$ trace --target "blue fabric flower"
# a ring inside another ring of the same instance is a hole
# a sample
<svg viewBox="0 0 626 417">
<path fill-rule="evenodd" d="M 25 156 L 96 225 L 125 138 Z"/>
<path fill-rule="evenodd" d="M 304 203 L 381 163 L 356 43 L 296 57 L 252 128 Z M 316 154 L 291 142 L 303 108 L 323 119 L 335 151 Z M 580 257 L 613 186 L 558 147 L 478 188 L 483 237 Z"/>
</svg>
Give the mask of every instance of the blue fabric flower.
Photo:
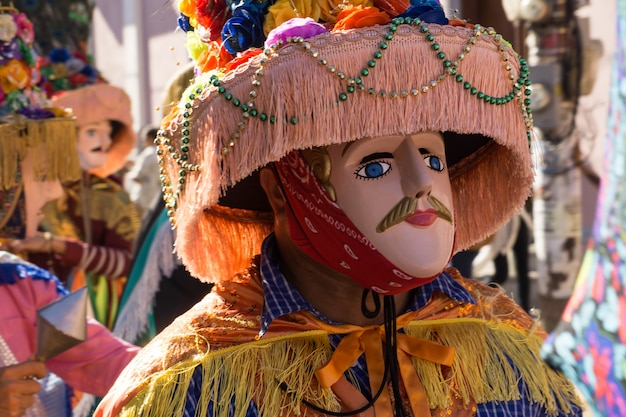
<svg viewBox="0 0 626 417">
<path fill-rule="evenodd" d="M 67 49 L 63 48 L 55 48 L 50 52 L 49 57 L 51 62 L 56 63 L 63 63 L 69 60 L 71 56 L 70 52 Z"/>
<path fill-rule="evenodd" d="M 189 17 L 181 13 L 177 20 L 178 26 L 181 29 L 185 32 L 193 31 L 194 30 L 193 26 L 191 26 L 190 22 Z"/>
<path fill-rule="evenodd" d="M 254 7 L 250 10 L 244 7 L 239 7 L 234 10 L 231 18 L 227 20 L 222 30 L 221 35 L 224 42 L 224 46 L 230 54 L 236 55 L 238 52 L 242 52 L 252 47 L 262 47 L 264 42 L 263 23 L 263 13 L 259 13 Z"/>
<path fill-rule="evenodd" d="M 99 73 L 97 69 L 90 65 L 85 65 L 80 72 L 90 78 L 96 80 L 99 75 Z"/>
<path fill-rule="evenodd" d="M 397 17 L 419 18 L 426 23 L 432 23 L 444 25 L 448 24 L 448 20 L 445 15 L 443 8 L 439 2 L 435 0 L 411 0 L 410 2 L 411 6 L 404 12 Z"/>
<path fill-rule="evenodd" d="M 229 0 L 225 0 L 226 4 L 233 14 L 238 9 L 242 8 L 247 10 L 252 13 L 259 13 L 264 15 L 267 11 L 269 4 L 269 0 L 239 0 L 235 1 Z"/>
</svg>

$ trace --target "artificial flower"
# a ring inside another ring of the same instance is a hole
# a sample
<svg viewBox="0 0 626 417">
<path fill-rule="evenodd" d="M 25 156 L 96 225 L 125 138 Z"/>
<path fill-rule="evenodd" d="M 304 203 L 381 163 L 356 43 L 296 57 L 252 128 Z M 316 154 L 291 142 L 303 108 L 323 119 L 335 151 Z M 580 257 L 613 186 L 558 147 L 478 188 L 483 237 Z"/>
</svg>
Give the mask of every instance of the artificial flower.
<svg viewBox="0 0 626 417">
<path fill-rule="evenodd" d="M 72 88 L 68 78 L 66 77 L 52 80 L 51 79 L 54 90 L 55 91 L 62 91 L 71 90 Z"/>
<path fill-rule="evenodd" d="M 318 3 L 321 10 L 321 19 L 328 23 L 335 23 L 337 15 L 343 10 L 347 7 L 354 6 L 360 6 L 369 7 L 374 6 L 374 0 L 351 0 L 350 3 L 347 3 L 343 0 L 318 0 Z"/>
<path fill-rule="evenodd" d="M 21 57 L 26 63 L 29 67 L 33 67 L 36 62 L 36 55 L 33 49 L 28 45 L 18 38 L 16 38 L 19 53 Z M 20 59 L 19 57 L 15 59 Z"/>
<path fill-rule="evenodd" d="M 36 87 L 34 88 L 29 88 L 24 90 L 23 93 L 28 99 L 29 105 L 32 107 L 38 107 L 43 108 L 47 106 L 48 102 L 45 92 L 40 89 Z"/>
<path fill-rule="evenodd" d="M 231 54 L 218 42 L 214 41 L 209 43 L 207 48 L 202 51 L 196 63 L 197 67 L 202 73 L 217 69 L 221 67 L 233 58 Z"/>
<path fill-rule="evenodd" d="M 86 85 L 89 83 L 89 76 L 88 78 L 85 74 L 79 73 L 74 73 L 68 77 L 68 80 L 73 89 L 74 88 L 75 88 Z"/>
<path fill-rule="evenodd" d="M 397 17 L 401 17 L 419 18 L 423 21 L 429 23 L 434 23 L 444 25 L 448 24 L 448 20 L 445 15 L 443 8 L 439 2 L 435 0 L 411 0 L 411 6 Z"/>
<path fill-rule="evenodd" d="M 197 61 L 204 50 L 205 51 L 207 48 L 207 44 L 200 39 L 199 34 L 195 31 L 187 31 L 186 34 L 186 48 L 191 59 Z"/>
<path fill-rule="evenodd" d="M 19 47 L 19 43 L 15 37 L 12 41 L 0 43 L 0 65 L 4 65 L 7 62 L 14 59 L 18 60 L 21 59 L 21 53 Z"/>
<path fill-rule="evenodd" d="M 19 90 L 15 90 L 6 94 L 5 101 L 10 111 L 15 113 L 29 105 L 28 98 Z"/>
<path fill-rule="evenodd" d="M 197 26 L 202 26 L 209 31 L 209 40 L 214 41 L 219 39 L 222 29 L 230 16 L 231 12 L 225 0 L 200 0 L 196 2 Z"/>
<path fill-rule="evenodd" d="M 13 15 L 9 14 L 0 14 L 0 41 L 5 42 L 9 42 L 15 38 L 18 29 L 13 17 Z"/>
<path fill-rule="evenodd" d="M 14 20 L 16 24 L 17 28 L 17 34 L 23 41 L 25 43 L 29 45 L 34 42 L 34 34 L 33 25 L 31 21 L 27 17 L 24 13 L 19 13 L 15 15 Z"/>
<path fill-rule="evenodd" d="M 55 48 L 50 52 L 49 57 L 50 61 L 54 63 L 63 63 L 67 61 L 71 58 L 71 55 L 69 51 L 65 48 Z"/>
<path fill-rule="evenodd" d="M 263 14 L 242 7 L 235 10 L 222 29 L 221 35 L 226 49 L 233 55 L 239 52 L 242 52 L 252 47 L 260 47 L 263 45 L 264 37 L 262 23 Z"/>
<path fill-rule="evenodd" d="M 178 23 L 178 27 L 184 31 L 184 32 L 193 31 L 194 29 L 190 22 L 189 17 L 182 13 L 181 13 L 178 18 L 177 23 Z"/>
<path fill-rule="evenodd" d="M 50 71 L 49 77 L 53 79 L 59 79 L 68 77 L 70 75 L 66 66 L 64 63 L 55 63 L 50 66 L 51 73 Z"/>
<path fill-rule="evenodd" d="M 197 26 L 196 0 L 180 0 L 178 7 L 179 7 L 180 12 L 186 16 L 190 26 L 195 27 Z"/>
<path fill-rule="evenodd" d="M 237 56 L 231 60 L 227 62 L 224 68 L 227 71 L 233 70 L 239 66 L 247 62 L 252 58 L 262 53 L 262 48 L 251 48 L 241 53 L 237 54 Z"/>
<path fill-rule="evenodd" d="M 343 30 L 367 27 L 379 24 L 380 25 L 388 23 L 390 19 L 389 15 L 375 7 L 366 7 L 356 6 L 343 10 L 337 17 L 337 21 L 333 29 L 334 30 Z"/>
<path fill-rule="evenodd" d="M 273 29 L 290 20 L 298 17 L 302 18 L 309 17 L 318 22 L 321 16 L 321 10 L 317 1 L 307 0 L 277 0 L 273 5 L 269 6 L 268 11 L 265 17 L 264 29 L 264 33 L 267 34 Z"/>
<path fill-rule="evenodd" d="M 268 33 L 265 43 L 266 48 L 277 43 L 280 40 L 285 41 L 291 37 L 300 37 L 307 39 L 320 34 L 328 32 L 328 30 L 322 25 L 316 22 L 311 18 L 294 18 L 282 24 Z"/>
<path fill-rule="evenodd" d="M 30 105 L 26 105 L 28 106 L 22 108 L 17 111 L 18 113 L 23 115 L 30 119 L 45 119 L 55 117 L 54 113 L 49 110 L 43 108 Z"/>
<path fill-rule="evenodd" d="M 408 8 L 410 4 L 408 0 L 374 0 L 374 6 L 385 12 L 392 18 L 393 18 L 404 12 Z"/>
<path fill-rule="evenodd" d="M 0 83 L 5 94 L 8 94 L 14 91 L 26 88 L 30 83 L 30 72 L 28 67 L 23 63 L 17 60 L 12 60 L 0 69 Z"/>
</svg>

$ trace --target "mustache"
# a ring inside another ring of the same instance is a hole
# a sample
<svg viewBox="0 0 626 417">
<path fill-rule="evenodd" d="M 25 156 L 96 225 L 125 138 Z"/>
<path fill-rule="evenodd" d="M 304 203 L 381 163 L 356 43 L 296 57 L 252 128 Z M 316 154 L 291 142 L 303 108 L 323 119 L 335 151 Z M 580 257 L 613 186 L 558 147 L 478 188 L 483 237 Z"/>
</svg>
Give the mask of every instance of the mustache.
<svg viewBox="0 0 626 417">
<path fill-rule="evenodd" d="M 418 199 L 414 197 L 404 197 L 401 201 L 397 203 L 381 221 L 377 226 L 376 231 L 381 233 L 398 224 L 404 221 L 416 212 L 418 207 Z M 432 196 L 428 196 L 427 200 L 433 207 L 438 217 L 450 223 L 453 221 L 451 212 L 441 201 Z"/>
</svg>

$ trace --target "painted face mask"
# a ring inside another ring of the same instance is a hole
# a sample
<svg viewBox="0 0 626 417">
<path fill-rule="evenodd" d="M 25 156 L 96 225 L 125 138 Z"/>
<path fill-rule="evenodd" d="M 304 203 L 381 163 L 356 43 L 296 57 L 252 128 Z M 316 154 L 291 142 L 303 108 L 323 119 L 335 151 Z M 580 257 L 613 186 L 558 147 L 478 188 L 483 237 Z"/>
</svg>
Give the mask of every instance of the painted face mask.
<svg viewBox="0 0 626 417">
<path fill-rule="evenodd" d="M 106 120 L 86 124 L 80 127 L 78 135 L 78 150 L 80 165 L 83 170 L 88 171 L 101 167 L 105 163 L 110 146 L 112 141 L 111 137 L 112 129 L 110 122 Z"/>
<path fill-rule="evenodd" d="M 441 134 L 427 132 L 408 136 L 390 136 L 365 139 L 348 144 L 331 146 L 313 151 L 293 152 L 274 164 L 288 203 L 287 214 L 292 238 L 299 248 L 314 259 L 347 276 L 364 287 L 382 294 L 398 294 L 432 281 L 446 266 L 451 256 L 454 242 L 454 225 L 451 187 L 445 163 L 445 150 Z"/>
</svg>

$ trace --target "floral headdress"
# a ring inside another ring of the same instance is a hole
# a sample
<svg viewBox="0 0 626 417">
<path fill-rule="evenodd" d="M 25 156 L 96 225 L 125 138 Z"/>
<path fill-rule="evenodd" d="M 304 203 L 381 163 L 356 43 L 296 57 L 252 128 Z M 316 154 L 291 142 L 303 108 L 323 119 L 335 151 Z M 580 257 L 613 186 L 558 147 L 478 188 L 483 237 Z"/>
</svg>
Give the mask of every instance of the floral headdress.
<svg viewBox="0 0 626 417">
<path fill-rule="evenodd" d="M 368 0 L 278 0 L 274 2 L 206 0 L 181 0 L 179 25 L 186 31 L 190 54 L 196 61 L 197 78 L 164 122 L 157 141 L 166 203 L 177 230 L 177 251 L 192 274 L 211 281 L 206 252 L 209 224 L 205 214 L 243 180 L 268 163 L 278 160 L 293 150 L 349 142 L 360 138 L 432 131 L 444 132 L 457 220 L 455 251 L 465 248 L 495 232 L 528 198 L 533 177 L 529 146 L 532 129 L 528 65 L 494 29 L 447 18 L 438 1 Z"/>
<path fill-rule="evenodd" d="M 35 67 L 37 56 L 32 46 L 34 40 L 33 25 L 24 14 L 11 7 L 0 7 L 0 187 L 7 189 L 15 185 L 19 162 L 24 158 L 28 149 L 33 151 L 35 174 L 37 178 L 49 180 L 73 180 L 79 178 L 80 172 L 76 148 L 75 121 L 71 113 L 51 106 L 45 94 L 41 89 L 41 76 Z"/>
<path fill-rule="evenodd" d="M 124 166 L 130 153 L 136 144 L 137 138 L 132 123 L 131 103 L 128 95 L 120 88 L 110 85 L 91 62 L 91 58 L 79 48 L 72 52 L 65 48 L 55 48 L 48 55 L 37 60 L 37 68 L 42 76 L 42 88 L 50 98 L 52 104 L 57 107 L 71 109 L 76 118 L 79 127 L 95 122 L 108 120 L 114 123 L 112 143 L 104 165 L 90 172 L 101 177 L 106 177 L 116 172 Z"/>
<path fill-rule="evenodd" d="M 43 78 L 42 87 L 50 98 L 59 91 L 71 90 L 98 83 L 105 82 L 104 78 L 93 64 L 91 57 L 80 50 L 72 52 L 66 48 L 54 48 L 47 56 L 41 57 L 37 60 L 37 67 Z"/>
</svg>

